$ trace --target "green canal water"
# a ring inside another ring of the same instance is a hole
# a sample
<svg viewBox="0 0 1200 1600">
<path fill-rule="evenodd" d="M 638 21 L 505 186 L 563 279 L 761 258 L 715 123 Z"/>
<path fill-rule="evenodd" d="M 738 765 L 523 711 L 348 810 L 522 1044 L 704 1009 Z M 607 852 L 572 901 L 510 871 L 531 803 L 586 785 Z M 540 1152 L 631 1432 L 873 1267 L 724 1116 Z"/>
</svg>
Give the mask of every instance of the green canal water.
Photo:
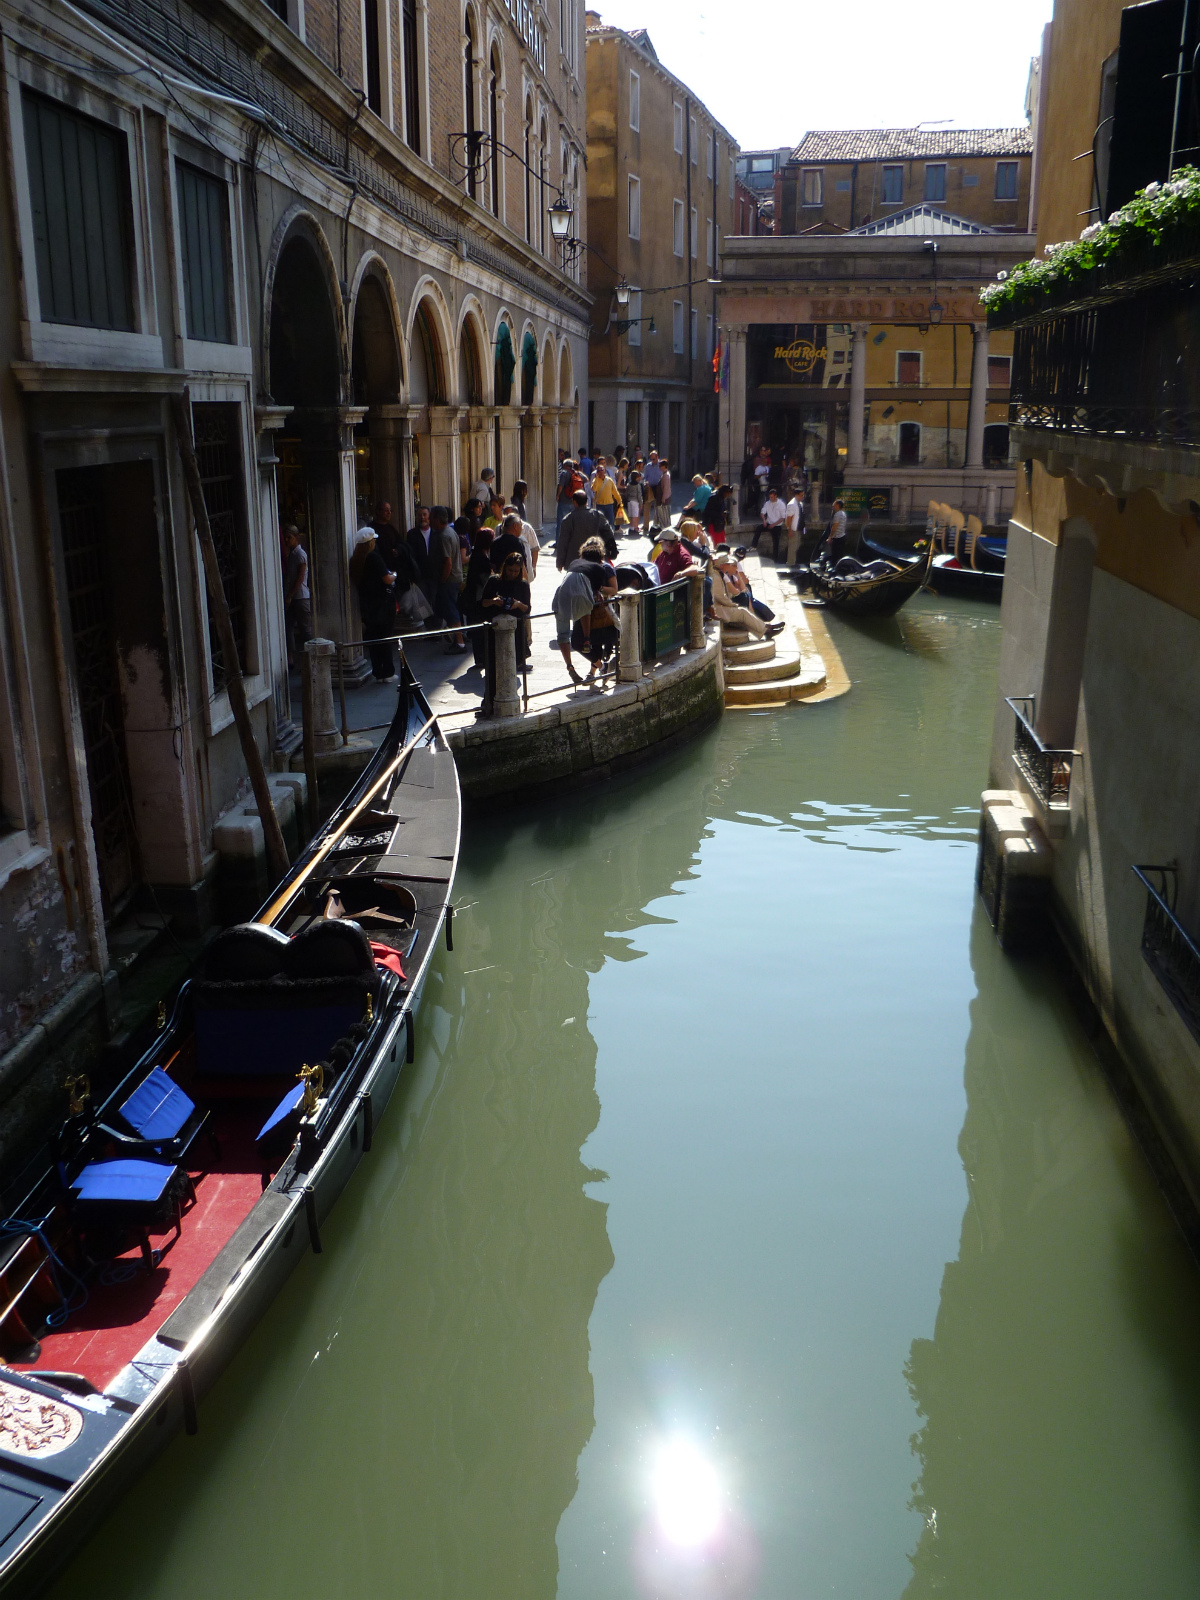
<svg viewBox="0 0 1200 1600">
<path fill-rule="evenodd" d="M 418 1029 L 418 1059 L 324 1235 L 201 1411 L 199 1436 L 178 1439 L 75 1560 L 54 1592 L 59 1600 L 509 1600 L 847 1596 L 859 1600 L 1170 1600 L 1200 1585 L 1200 1280 L 1102 1081 L 1079 1025 L 1051 973 L 1000 954 L 972 891 L 978 795 L 985 782 L 999 640 L 998 613 L 919 598 L 893 623 L 834 627 L 854 691 L 821 707 L 736 716 L 653 770 L 469 828 L 457 892 L 456 951 L 438 956 Z"/>
</svg>

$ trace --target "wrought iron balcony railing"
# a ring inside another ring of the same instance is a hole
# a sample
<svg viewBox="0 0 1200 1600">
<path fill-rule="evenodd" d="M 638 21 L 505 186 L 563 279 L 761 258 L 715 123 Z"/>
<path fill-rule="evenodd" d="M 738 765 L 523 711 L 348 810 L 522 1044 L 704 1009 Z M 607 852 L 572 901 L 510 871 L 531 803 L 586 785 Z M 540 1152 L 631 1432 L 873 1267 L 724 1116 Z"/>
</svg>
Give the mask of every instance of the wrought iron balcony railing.
<svg viewBox="0 0 1200 1600">
<path fill-rule="evenodd" d="M 1200 446 L 1200 293 L 1200 270 L 1188 277 L 1131 289 L 1123 299 L 1045 313 L 1015 330 L 1009 422 L 1015 426 L 1176 446 Z"/>
<path fill-rule="evenodd" d="M 1180 922 L 1176 913 L 1178 875 L 1176 866 L 1134 866 L 1133 871 L 1148 892 L 1142 939 L 1142 955 L 1195 1039 L 1200 1042 L 1200 950 Z"/>
<path fill-rule="evenodd" d="M 1070 789 L 1074 759 L 1079 752 L 1071 749 L 1055 749 L 1046 746 L 1034 729 L 1035 696 L 1005 698 L 1015 717 L 1013 754 L 1015 763 L 1046 811 L 1064 815 L 1069 811 Z"/>
</svg>

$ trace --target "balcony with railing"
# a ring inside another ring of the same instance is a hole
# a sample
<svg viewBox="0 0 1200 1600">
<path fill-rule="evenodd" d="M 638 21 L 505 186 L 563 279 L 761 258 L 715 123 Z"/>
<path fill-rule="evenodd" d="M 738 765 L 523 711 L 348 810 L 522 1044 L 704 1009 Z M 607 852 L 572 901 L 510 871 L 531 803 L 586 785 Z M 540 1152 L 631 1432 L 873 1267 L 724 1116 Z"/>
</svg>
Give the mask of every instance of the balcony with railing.
<svg viewBox="0 0 1200 1600">
<path fill-rule="evenodd" d="M 1179 920 L 1176 908 L 1179 873 L 1174 865 L 1160 866 L 1134 866 L 1133 871 L 1148 892 L 1142 938 L 1143 957 L 1194 1038 L 1200 1043 L 1200 949 Z"/>
<path fill-rule="evenodd" d="M 1035 730 L 1036 700 L 1034 696 L 1005 698 L 1015 717 L 1013 755 L 1015 764 L 1049 820 L 1065 825 L 1069 813 L 1071 784 L 1074 761 L 1079 751 L 1047 747 Z"/>
</svg>

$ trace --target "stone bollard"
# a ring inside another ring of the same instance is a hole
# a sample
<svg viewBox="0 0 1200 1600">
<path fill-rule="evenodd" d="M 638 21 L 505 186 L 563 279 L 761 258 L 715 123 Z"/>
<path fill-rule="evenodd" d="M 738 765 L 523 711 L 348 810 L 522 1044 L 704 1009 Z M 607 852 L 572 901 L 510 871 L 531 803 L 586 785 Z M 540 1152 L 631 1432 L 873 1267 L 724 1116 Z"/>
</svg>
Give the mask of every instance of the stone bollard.
<svg viewBox="0 0 1200 1600">
<path fill-rule="evenodd" d="M 517 717 L 521 713 L 515 643 L 518 618 L 510 615 L 501 615 L 494 620 L 496 678 L 492 714 L 493 718 Z M 522 618 L 519 625 L 524 625 Z"/>
<path fill-rule="evenodd" d="M 690 591 L 689 596 L 689 641 L 688 648 L 692 650 L 703 650 L 706 646 L 707 642 L 704 630 L 704 602 L 703 593 L 705 577 L 703 573 L 689 574 Z"/>
<path fill-rule="evenodd" d="M 641 597 L 638 591 L 626 590 L 619 593 L 620 624 L 618 666 L 618 680 L 624 682 L 638 682 L 642 675 L 641 646 Z"/>
<path fill-rule="evenodd" d="M 314 750 L 320 752 L 336 750 L 342 746 L 342 740 L 335 716 L 332 682 L 332 661 L 336 648 L 334 642 L 326 639 L 313 639 L 303 646 L 308 669 L 311 674 L 312 740 Z"/>
</svg>

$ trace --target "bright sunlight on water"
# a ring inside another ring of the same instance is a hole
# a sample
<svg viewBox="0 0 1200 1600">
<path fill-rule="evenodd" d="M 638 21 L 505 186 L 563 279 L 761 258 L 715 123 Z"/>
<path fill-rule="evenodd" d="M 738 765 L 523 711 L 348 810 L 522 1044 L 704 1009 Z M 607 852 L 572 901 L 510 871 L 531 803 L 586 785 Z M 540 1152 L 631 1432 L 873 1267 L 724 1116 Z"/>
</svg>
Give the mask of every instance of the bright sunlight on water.
<svg viewBox="0 0 1200 1600">
<path fill-rule="evenodd" d="M 1002 956 L 973 895 L 974 846 L 994 700 L 999 613 L 921 597 L 888 623 L 833 626 L 855 687 L 840 701 L 762 715 L 736 715 L 662 764 L 619 781 L 468 825 L 453 954 L 439 957 L 420 1019 L 417 1060 L 327 1230 L 201 1412 L 199 1437 L 178 1439 L 75 1560 L 55 1592 L 59 1600 L 329 1600 L 638 1600 L 642 1596 L 996 1600 L 1190 1600 L 1200 1580 L 1200 1282 L 1052 972 Z"/>
</svg>

